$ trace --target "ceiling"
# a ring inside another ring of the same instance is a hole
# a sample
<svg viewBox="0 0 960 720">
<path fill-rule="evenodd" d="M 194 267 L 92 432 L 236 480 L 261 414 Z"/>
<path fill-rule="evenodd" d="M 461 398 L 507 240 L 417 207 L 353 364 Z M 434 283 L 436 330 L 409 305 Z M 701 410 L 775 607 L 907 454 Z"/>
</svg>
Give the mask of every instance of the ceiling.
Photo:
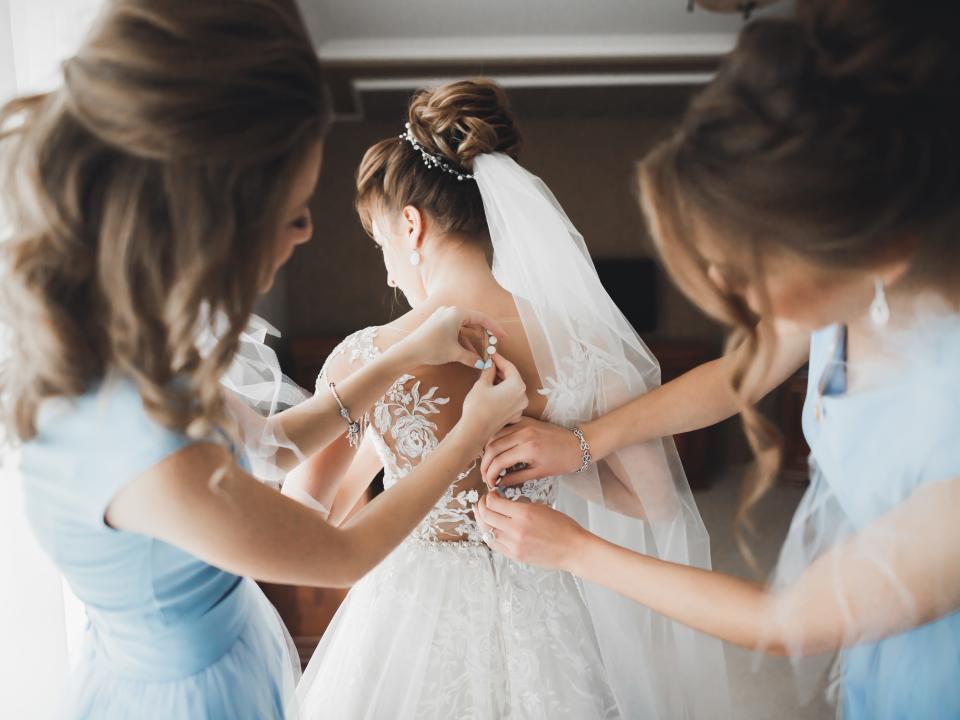
<svg viewBox="0 0 960 720">
<path fill-rule="evenodd" d="M 715 14 L 699 9 L 688 13 L 686 0 L 486 0 L 482 2 L 457 0 L 299 0 L 322 58 L 334 60 L 359 59 L 485 55 L 509 53 L 524 57 L 543 52 L 565 57 L 594 51 L 606 55 L 621 53 L 647 54 L 668 52 L 677 54 L 728 49 L 743 20 L 740 16 Z"/>
<path fill-rule="evenodd" d="M 514 88 L 568 88 L 698 84 L 708 80 L 723 54 L 731 48 L 745 19 L 739 14 L 716 14 L 698 8 L 690 13 L 684 0 L 444 0 L 298 0 L 322 60 L 328 69 L 333 104 L 339 117 L 350 119 L 364 116 L 364 98 L 374 94 L 403 92 L 444 79 L 483 74 Z M 793 0 L 786 0 L 774 8 L 756 14 L 791 12 Z"/>
</svg>

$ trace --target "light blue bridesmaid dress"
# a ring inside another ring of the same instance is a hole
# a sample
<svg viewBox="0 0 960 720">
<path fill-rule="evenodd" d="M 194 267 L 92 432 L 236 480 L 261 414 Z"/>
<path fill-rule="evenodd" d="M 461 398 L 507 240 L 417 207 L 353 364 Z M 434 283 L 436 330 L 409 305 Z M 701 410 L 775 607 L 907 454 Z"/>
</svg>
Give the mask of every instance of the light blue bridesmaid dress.
<svg viewBox="0 0 960 720">
<path fill-rule="evenodd" d="M 133 383 L 113 378 L 79 399 L 51 401 L 42 410 L 38 435 L 23 447 L 21 464 L 27 513 L 34 533 L 85 607 L 88 620 L 81 657 L 72 675 L 63 716 L 96 720 L 132 719 L 141 720 L 262 720 L 289 716 L 299 667 L 281 619 L 253 581 L 222 571 L 175 547 L 142 534 L 113 530 L 103 519 L 108 505 L 122 488 L 165 457 L 192 443 L 191 439 L 165 429 L 148 417 Z"/>
<path fill-rule="evenodd" d="M 900 503 L 925 484 L 960 477 L 960 316 L 950 315 L 893 338 L 891 358 L 885 377 L 877 377 L 876 385 L 847 393 L 845 369 L 845 330 L 833 325 L 814 334 L 811 345 L 810 379 L 803 421 L 814 470 L 810 494 L 829 497 L 852 532 L 862 528 Z M 960 717 L 960 612 L 877 642 L 856 646 L 843 652 L 841 695 L 843 720 L 944 720 Z"/>
</svg>

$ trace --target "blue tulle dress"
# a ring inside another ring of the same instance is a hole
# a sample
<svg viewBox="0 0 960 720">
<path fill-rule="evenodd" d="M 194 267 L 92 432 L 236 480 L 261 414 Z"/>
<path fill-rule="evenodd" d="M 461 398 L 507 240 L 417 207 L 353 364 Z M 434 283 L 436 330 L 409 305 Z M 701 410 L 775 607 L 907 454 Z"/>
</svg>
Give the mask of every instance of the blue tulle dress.
<svg viewBox="0 0 960 720">
<path fill-rule="evenodd" d="M 51 402 L 42 409 L 38 435 L 23 447 L 21 464 L 27 513 L 35 534 L 86 609 L 88 621 L 81 653 L 64 700 L 63 717 L 99 720 L 130 719 L 145 720 L 260 720 L 290 716 L 299 667 L 281 619 L 253 581 L 222 571 L 173 546 L 144 535 L 114 530 L 104 522 L 105 510 L 121 488 L 167 456 L 193 441 L 167 430 L 147 417 L 135 387 L 126 380 L 107 380 L 82 398 Z"/>
<path fill-rule="evenodd" d="M 812 450 L 813 483 L 802 507 L 819 509 L 834 524 L 847 524 L 851 533 L 860 530 L 904 501 L 926 484 L 960 478 L 960 316 L 951 315 L 927 321 L 890 339 L 889 362 L 874 386 L 848 393 L 845 370 L 846 332 L 836 325 L 814 333 L 811 346 L 810 386 L 804 411 L 804 431 Z M 904 633 L 844 650 L 842 657 L 841 703 L 843 720 L 943 720 L 960 717 L 960 613 L 954 613 Z M 883 569 L 883 557 L 871 560 Z M 889 582 L 899 582 L 891 573 Z M 910 592 L 902 587 L 905 599 Z"/>
</svg>

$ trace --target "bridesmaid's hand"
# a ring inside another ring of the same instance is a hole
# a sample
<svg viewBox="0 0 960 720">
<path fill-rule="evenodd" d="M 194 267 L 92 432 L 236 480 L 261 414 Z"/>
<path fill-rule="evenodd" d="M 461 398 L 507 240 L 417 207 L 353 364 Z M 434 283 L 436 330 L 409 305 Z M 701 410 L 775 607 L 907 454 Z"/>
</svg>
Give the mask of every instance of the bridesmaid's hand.
<svg viewBox="0 0 960 720">
<path fill-rule="evenodd" d="M 518 423 L 504 427 L 487 443 L 481 463 L 481 473 L 484 481 L 488 487 L 520 485 L 526 481 L 576 472 L 581 467 L 583 457 L 578 438 L 568 429 L 524 416 Z M 519 465 L 526 465 L 521 469 L 509 471 Z"/>
<path fill-rule="evenodd" d="M 572 571 L 579 552 L 593 536 L 570 517 L 543 504 L 513 502 L 502 497 L 497 492 L 490 492 L 476 505 L 476 513 L 483 528 L 494 536 L 488 544 L 492 549 L 520 562 L 555 569 Z"/>
<path fill-rule="evenodd" d="M 498 353 L 492 357 L 492 365 L 484 371 L 465 398 L 458 428 L 467 432 L 477 440 L 476 447 L 480 447 L 484 439 L 505 423 L 517 421 L 528 404 L 525 384 L 515 366 Z"/>
<path fill-rule="evenodd" d="M 500 324 L 483 313 L 454 307 L 440 307 L 414 331 L 392 348 L 406 359 L 410 366 L 425 365 L 440 365 L 453 362 L 458 362 L 476 369 L 484 369 L 486 359 L 479 356 L 464 335 L 464 331 L 478 329 L 496 337 L 504 337 L 506 333 Z"/>
</svg>

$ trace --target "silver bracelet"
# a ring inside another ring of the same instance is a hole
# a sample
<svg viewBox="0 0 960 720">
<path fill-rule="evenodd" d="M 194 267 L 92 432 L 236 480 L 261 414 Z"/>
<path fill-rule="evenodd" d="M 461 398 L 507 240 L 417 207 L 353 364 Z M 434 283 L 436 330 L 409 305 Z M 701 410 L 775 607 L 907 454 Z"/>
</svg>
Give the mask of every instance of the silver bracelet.
<svg viewBox="0 0 960 720">
<path fill-rule="evenodd" d="M 580 447 L 582 454 L 582 462 L 581 467 L 575 472 L 581 473 L 587 470 L 590 466 L 592 462 L 592 456 L 590 450 L 590 446 L 586 439 L 582 429 L 578 426 L 567 428 L 576 436 L 579 441 Z"/>
<path fill-rule="evenodd" d="M 354 448 L 358 447 L 362 430 L 362 425 L 361 421 L 352 419 L 349 409 L 343 403 L 336 389 L 334 382 L 328 380 L 328 386 L 340 409 L 339 413 L 348 424 L 348 428 L 347 437 L 349 446 Z"/>
</svg>

